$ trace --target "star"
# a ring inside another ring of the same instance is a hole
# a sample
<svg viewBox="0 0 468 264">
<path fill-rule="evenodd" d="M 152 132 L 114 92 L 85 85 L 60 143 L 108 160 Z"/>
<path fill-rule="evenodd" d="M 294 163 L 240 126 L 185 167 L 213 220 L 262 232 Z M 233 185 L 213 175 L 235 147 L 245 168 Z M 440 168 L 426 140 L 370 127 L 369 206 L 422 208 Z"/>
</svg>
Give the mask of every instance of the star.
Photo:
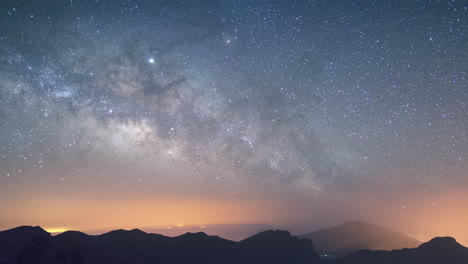
<svg viewBox="0 0 468 264">
<path fill-rule="evenodd" d="M 372 201 L 362 216 L 389 215 L 386 210 L 403 209 L 409 214 L 415 199 L 424 194 L 434 192 L 468 191 L 466 176 L 468 164 L 467 78 L 466 23 L 461 23 L 466 13 L 462 1 L 367 1 L 338 0 L 339 4 L 328 1 L 266 1 L 173 1 L 138 1 L 138 5 L 98 1 L 88 5 L 58 1 L 51 6 L 35 1 L 11 1 L 6 11 L 1 13 L 0 48 L 0 117 L 0 192 L 19 205 L 34 195 L 45 201 L 54 192 L 70 193 L 68 201 L 89 197 L 105 200 L 116 193 L 144 201 L 164 200 L 173 205 L 178 203 L 169 196 L 235 204 L 248 197 L 266 202 L 277 214 L 271 221 L 286 219 L 277 202 L 285 199 L 300 212 L 319 211 L 326 205 L 326 221 L 341 221 L 343 204 L 361 212 L 360 201 Z M 445 205 L 444 198 L 429 195 L 422 204 L 431 207 L 432 200 Z M 32 222 L 35 211 L 27 211 L 20 222 Z M 297 216 L 297 221 L 307 221 L 314 215 Z M 406 197 L 403 204 L 388 197 Z M 0 213 L 11 207 L 1 202 Z M 257 221 L 254 215 L 241 221 Z M 464 208 L 461 202 L 454 207 Z"/>
</svg>

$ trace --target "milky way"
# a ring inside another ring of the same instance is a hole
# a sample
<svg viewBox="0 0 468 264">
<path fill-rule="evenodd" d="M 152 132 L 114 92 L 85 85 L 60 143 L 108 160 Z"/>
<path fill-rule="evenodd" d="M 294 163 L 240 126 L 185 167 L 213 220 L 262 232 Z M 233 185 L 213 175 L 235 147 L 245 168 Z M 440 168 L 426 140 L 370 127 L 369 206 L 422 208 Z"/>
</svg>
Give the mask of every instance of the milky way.
<svg viewBox="0 0 468 264">
<path fill-rule="evenodd" d="M 379 196 L 440 190 L 454 187 L 468 189 L 466 170 L 468 163 L 468 89 L 467 84 L 468 54 L 468 7 L 462 1 L 84 1 L 2 1 L 0 20 L 0 193 L 4 203 L 23 199 L 25 204 L 37 202 L 54 188 L 79 192 L 84 196 L 93 188 L 102 189 L 128 185 L 141 192 L 226 196 L 239 201 L 248 196 L 306 200 L 361 195 L 371 200 Z M 33 192 L 34 198 L 21 198 L 24 192 Z"/>
</svg>

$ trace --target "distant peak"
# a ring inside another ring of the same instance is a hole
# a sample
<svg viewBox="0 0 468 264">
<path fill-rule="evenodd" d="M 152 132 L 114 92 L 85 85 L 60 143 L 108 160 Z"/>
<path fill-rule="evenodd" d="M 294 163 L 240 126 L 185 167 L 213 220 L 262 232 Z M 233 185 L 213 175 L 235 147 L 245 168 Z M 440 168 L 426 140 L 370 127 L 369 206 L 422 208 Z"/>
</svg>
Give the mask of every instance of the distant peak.
<svg viewBox="0 0 468 264">
<path fill-rule="evenodd" d="M 127 232 L 136 233 L 142 233 L 146 234 L 147 233 L 139 229 L 135 228 L 135 229 L 130 230 Z"/>
<path fill-rule="evenodd" d="M 68 236 L 77 237 L 81 236 L 85 237 L 83 236 L 88 236 L 88 235 L 82 232 L 78 231 L 68 230 L 70 231 L 66 231 L 58 235 L 59 236 L 65 236 L 70 237 Z"/>
<path fill-rule="evenodd" d="M 39 226 L 21 226 L 5 231 L 17 231 L 34 232 L 39 232 L 48 233 L 48 232 Z"/>
<path fill-rule="evenodd" d="M 267 230 L 262 232 L 261 232 L 257 235 L 267 235 L 284 236 L 290 236 L 290 232 L 289 231 L 281 230 Z"/>
<path fill-rule="evenodd" d="M 39 226 L 18 226 L 20 227 L 13 228 L 8 230 L 2 231 L 0 233 L 7 234 L 15 236 L 18 235 L 37 236 L 42 236 L 49 237 L 51 234 Z"/>
<path fill-rule="evenodd" d="M 267 230 L 245 239 L 244 241 L 255 240 L 261 239 L 264 240 L 272 240 L 283 239 L 292 237 L 290 233 L 288 231 L 280 230 Z"/>
<path fill-rule="evenodd" d="M 109 232 L 103 235 L 116 235 L 114 234 L 123 235 L 146 235 L 147 233 L 139 229 L 126 230 L 122 229 L 117 229 L 119 230 L 114 230 Z"/>
<path fill-rule="evenodd" d="M 451 237 L 436 237 L 432 239 L 428 242 L 424 244 L 458 244 L 458 243 L 455 238 Z"/>
<path fill-rule="evenodd" d="M 449 248 L 454 248 L 463 247 L 462 245 L 457 242 L 455 238 L 449 237 L 436 237 L 418 247 L 420 248 L 426 249 L 430 249 Z"/>
<path fill-rule="evenodd" d="M 20 226 L 12 229 L 27 229 L 38 230 L 42 230 L 46 231 L 39 226 Z"/>
<path fill-rule="evenodd" d="M 348 226 L 351 225 L 363 225 L 370 226 L 374 226 L 376 225 L 365 221 L 359 220 L 353 220 L 351 221 L 345 221 L 342 225 Z"/>
<path fill-rule="evenodd" d="M 202 232 L 188 232 L 180 236 L 189 237 L 208 237 L 208 235 L 206 233 Z"/>
</svg>

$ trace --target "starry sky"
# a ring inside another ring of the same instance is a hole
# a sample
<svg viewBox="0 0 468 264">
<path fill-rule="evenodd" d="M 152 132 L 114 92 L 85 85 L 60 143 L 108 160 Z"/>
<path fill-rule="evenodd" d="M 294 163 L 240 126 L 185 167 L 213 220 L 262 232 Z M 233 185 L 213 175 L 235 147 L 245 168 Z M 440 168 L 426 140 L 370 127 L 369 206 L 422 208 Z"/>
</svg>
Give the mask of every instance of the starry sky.
<svg viewBox="0 0 468 264">
<path fill-rule="evenodd" d="M 251 0 L 135 1 L 76 0 L 64 1 L 5 0 L 0 2 L 0 212 L 0 230 L 23 224 L 88 231 L 127 227 L 170 228 L 260 224 L 283 227 L 299 233 L 353 219 L 377 222 L 425 239 L 435 235 L 451 235 L 468 245 L 468 173 L 468 4 L 459 0 L 255 1 Z"/>
</svg>

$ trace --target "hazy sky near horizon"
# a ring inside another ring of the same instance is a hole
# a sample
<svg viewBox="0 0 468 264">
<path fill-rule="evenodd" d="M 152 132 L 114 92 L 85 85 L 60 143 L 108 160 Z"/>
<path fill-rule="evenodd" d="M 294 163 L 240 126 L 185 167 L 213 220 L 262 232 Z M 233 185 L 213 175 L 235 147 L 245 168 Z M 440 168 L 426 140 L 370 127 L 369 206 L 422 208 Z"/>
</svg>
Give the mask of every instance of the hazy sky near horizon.
<svg viewBox="0 0 468 264">
<path fill-rule="evenodd" d="M 0 2 L 0 212 L 0 229 L 26 224 L 54 228 L 89 230 L 117 228 L 254 224 L 273 225 L 300 231 L 356 219 L 378 222 L 416 236 L 452 235 L 468 244 L 468 93 L 467 80 L 468 58 L 468 8 L 466 2 L 457 0 L 425 1 L 168 1 L 29 1 L 13 0 Z"/>
</svg>

